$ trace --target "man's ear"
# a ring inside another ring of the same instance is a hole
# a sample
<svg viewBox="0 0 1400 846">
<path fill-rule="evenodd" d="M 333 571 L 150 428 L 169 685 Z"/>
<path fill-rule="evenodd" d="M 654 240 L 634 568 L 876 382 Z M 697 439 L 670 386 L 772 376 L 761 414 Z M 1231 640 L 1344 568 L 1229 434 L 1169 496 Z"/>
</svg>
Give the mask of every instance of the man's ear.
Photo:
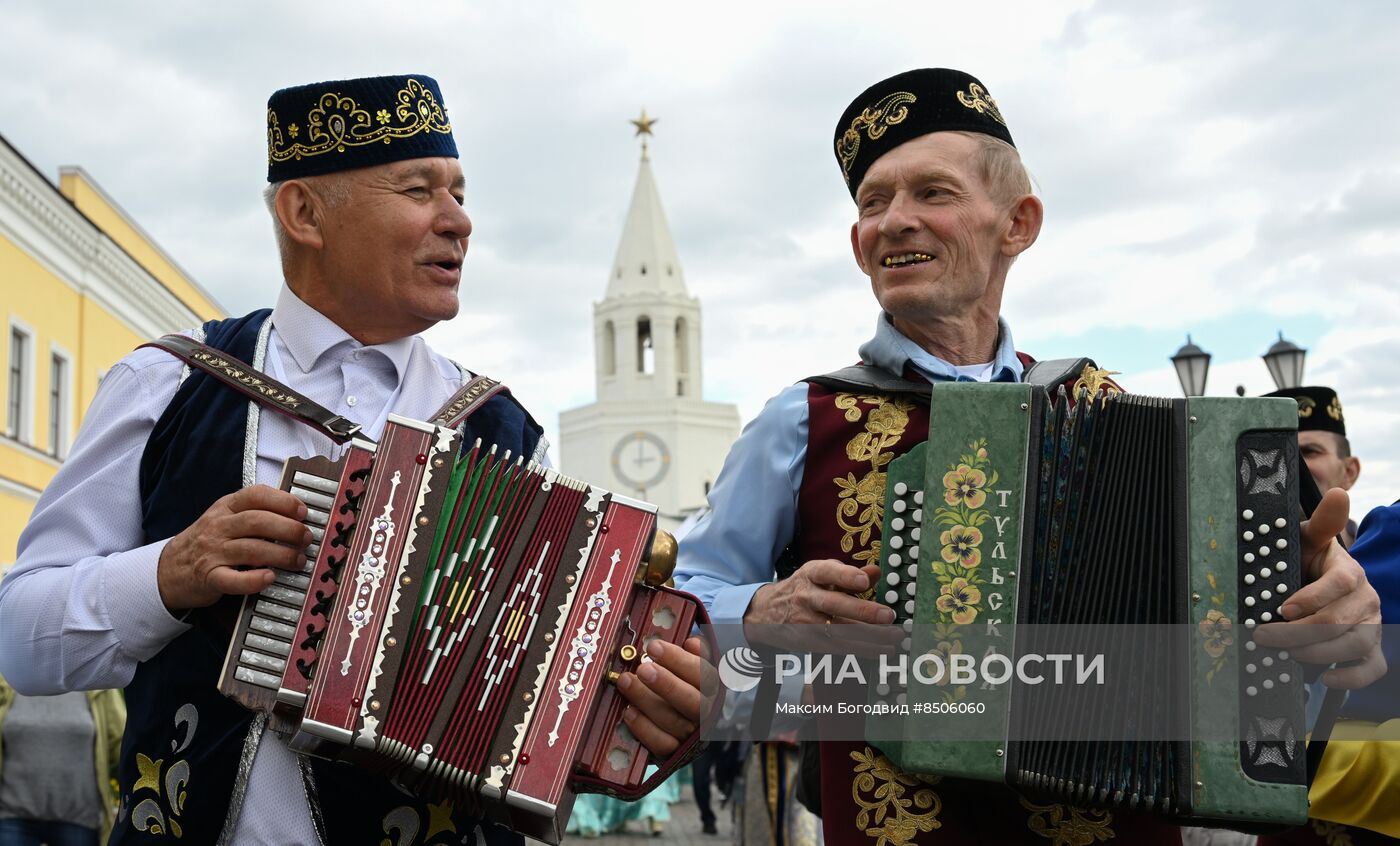
<svg viewBox="0 0 1400 846">
<path fill-rule="evenodd" d="M 294 179 L 287 182 L 279 188 L 274 201 L 274 206 L 278 219 L 292 242 L 315 249 L 321 249 L 324 245 L 323 225 L 325 220 L 324 205 L 319 195 L 303 181 Z"/>
<path fill-rule="evenodd" d="M 858 222 L 852 224 L 850 232 L 851 245 L 856 262 L 859 267 L 865 275 L 870 276 L 872 272 L 866 265 L 859 243 Z"/>
<path fill-rule="evenodd" d="M 1043 206 L 1040 200 L 1033 195 L 1028 194 L 1020 197 L 1009 209 L 1009 225 L 1002 246 L 1002 253 L 1012 259 L 1026 250 L 1037 240 L 1043 221 Z"/>
<path fill-rule="evenodd" d="M 1344 460 L 1345 468 L 1345 481 L 1344 488 L 1349 491 L 1358 480 L 1361 469 L 1361 464 L 1360 459 L 1353 455 Z"/>
</svg>

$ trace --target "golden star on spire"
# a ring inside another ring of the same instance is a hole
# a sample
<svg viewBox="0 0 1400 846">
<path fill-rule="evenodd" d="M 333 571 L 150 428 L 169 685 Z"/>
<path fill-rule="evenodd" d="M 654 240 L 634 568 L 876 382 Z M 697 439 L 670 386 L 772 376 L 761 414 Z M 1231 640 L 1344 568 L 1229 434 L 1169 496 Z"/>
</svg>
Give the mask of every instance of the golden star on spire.
<svg viewBox="0 0 1400 846">
<path fill-rule="evenodd" d="M 648 117 L 644 107 L 639 118 L 628 121 L 633 124 L 636 129 L 634 136 L 642 136 L 642 158 L 647 160 L 647 136 L 653 135 L 652 127 L 659 119 Z"/>
</svg>

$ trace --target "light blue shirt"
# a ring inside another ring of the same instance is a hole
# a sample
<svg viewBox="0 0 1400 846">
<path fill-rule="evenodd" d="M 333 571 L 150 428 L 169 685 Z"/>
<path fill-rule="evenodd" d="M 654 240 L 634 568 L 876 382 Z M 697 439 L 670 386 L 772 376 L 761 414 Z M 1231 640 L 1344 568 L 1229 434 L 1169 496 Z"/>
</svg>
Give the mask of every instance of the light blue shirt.
<svg viewBox="0 0 1400 846">
<path fill-rule="evenodd" d="M 680 545 L 675 577 L 678 588 L 694 594 L 705 604 L 715 625 L 740 624 L 756 589 L 774 580 L 776 560 L 793 538 L 808 441 L 808 384 L 803 382 L 790 386 L 771 399 L 734 444 L 709 495 L 710 510 Z M 906 366 L 931 382 L 980 381 L 929 353 L 894 328 L 887 314 L 880 315 L 874 336 L 859 348 L 860 360 L 898 376 L 906 372 Z M 1024 369 L 1016 354 L 1009 325 L 999 318 L 999 343 L 989 371 L 984 366 L 960 369 L 982 371 L 983 381 L 1020 382 Z"/>
</svg>

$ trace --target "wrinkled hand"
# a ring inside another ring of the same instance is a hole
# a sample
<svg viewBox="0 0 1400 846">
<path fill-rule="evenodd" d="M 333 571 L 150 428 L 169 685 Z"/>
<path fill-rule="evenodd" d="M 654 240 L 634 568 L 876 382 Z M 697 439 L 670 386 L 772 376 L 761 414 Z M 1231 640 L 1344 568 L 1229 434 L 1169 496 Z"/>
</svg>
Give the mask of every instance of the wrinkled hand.
<svg viewBox="0 0 1400 846">
<path fill-rule="evenodd" d="M 886 606 L 856 596 L 880 580 L 879 566 L 871 563 L 862 568 L 831 559 L 807 561 L 789 578 L 760 587 L 753 596 L 744 617 L 746 640 L 790 651 L 830 651 L 835 649 L 868 655 L 884 652 L 902 639 L 902 632 L 889 626 L 895 619 L 894 611 Z M 819 625 L 825 637 L 815 640 L 811 637 Z M 832 634 L 831 624 L 844 624 L 840 633 Z"/>
<path fill-rule="evenodd" d="M 697 731 L 703 716 L 709 713 L 719 686 L 717 672 L 708 655 L 708 649 L 702 638 L 690 637 L 683 647 L 655 639 L 646 648 L 652 660 L 641 664 L 635 672 L 622 673 L 616 687 L 631 704 L 623 713 L 625 723 L 635 736 L 657 757 L 668 756 Z"/>
<path fill-rule="evenodd" d="M 270 567 L 299 571 L 305 566 L 304 551 L 314 538 L 302 522 L 308 513 L 305 504 L 291 494 L 259 484 L 222 497 L 184 531 L 171 538 L 162 551 L 158 565 L 158 585 L 162 601 L 172 612 L 211 605 L 227 594 L 256 594 L 272 582 L 274 574 Z"/>
<path fill-rule="evenodd" d="M 1387 665 L 1380 646 L 1381 620 L 1379 596 L 1366 577 L 1363 568 L 1337 542 L 1335 537 L 1346 525 L 1350 501 L 1345 491 L 1334 489 L 1327 492 L 1310 520 L 1302 524 L 1302 564 L 1306 584 L 1282 605 L 1280 612 L 1287 622 L 1260 626 L 1255 639 L 1262 645 L 1289 650 L 1293 658 L 1307 663 L 1324 664 L 1355 661 L 1355 665 L 1331 669 L 1321 677 L 1328 687 L 1353 689 L 1367 686 L 1385 674 Z"/>
</svg>

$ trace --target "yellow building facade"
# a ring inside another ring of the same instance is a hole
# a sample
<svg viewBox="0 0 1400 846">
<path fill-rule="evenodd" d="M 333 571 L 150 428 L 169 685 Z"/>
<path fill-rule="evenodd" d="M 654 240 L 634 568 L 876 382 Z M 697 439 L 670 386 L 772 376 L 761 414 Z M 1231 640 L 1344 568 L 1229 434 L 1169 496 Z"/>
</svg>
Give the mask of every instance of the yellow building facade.
<svg viewBox="0 0 1400 846">
<path fill-rule="evenodd" d="M 5 332 L 0 351 L 0 523 L 0 573 L 15 561 L 17 540 L 40 494 L 62 464 L 100 381 L 110 366 L 145 340 L 225 316 L 223 311 L 81 168 L 62 168 L 55 186 L 0 135 L 0 314 Z"/>
</svg>

